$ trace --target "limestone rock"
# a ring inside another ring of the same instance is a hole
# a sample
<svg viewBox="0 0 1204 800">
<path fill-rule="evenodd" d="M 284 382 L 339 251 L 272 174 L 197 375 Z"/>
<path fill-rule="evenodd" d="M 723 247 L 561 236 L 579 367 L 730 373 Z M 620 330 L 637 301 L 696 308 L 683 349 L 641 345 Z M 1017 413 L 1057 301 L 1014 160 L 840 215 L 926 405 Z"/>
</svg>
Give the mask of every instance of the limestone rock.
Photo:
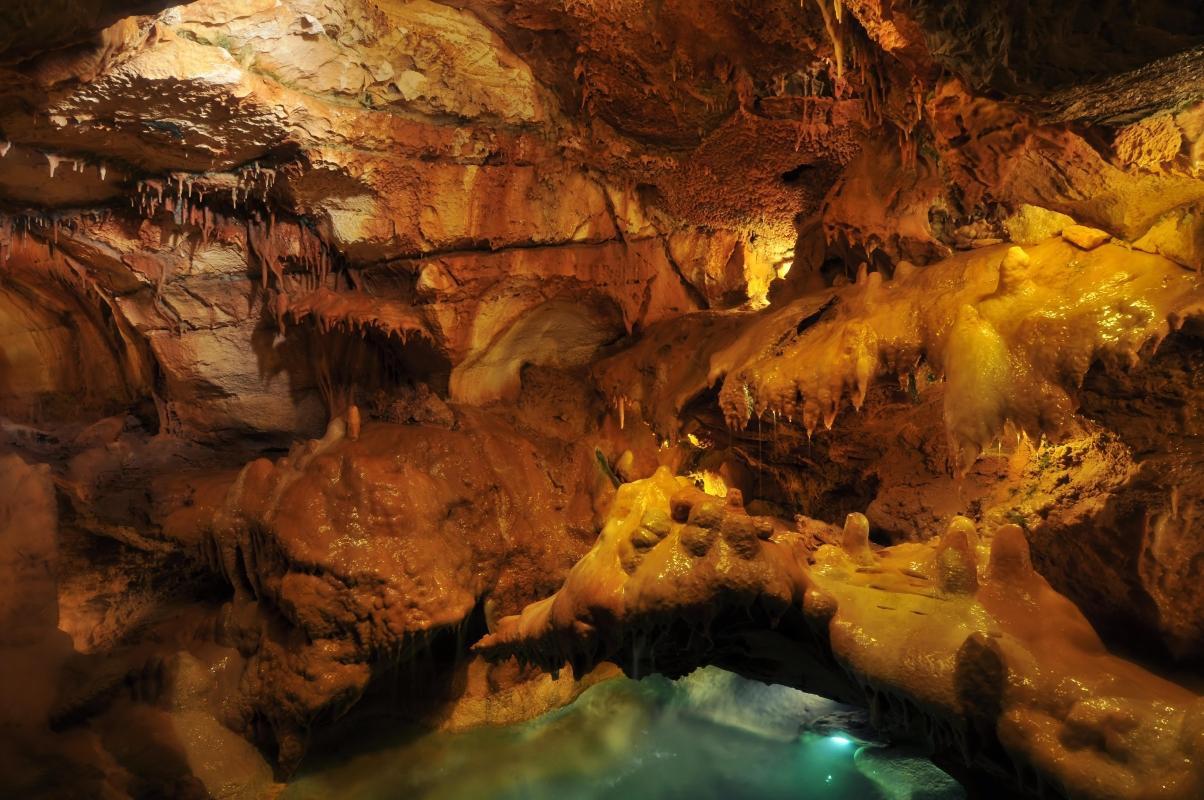
<svg viewBox="0 0 1204 800">
<path fill-rule="evenodd" d="M 1070 796 L 1138 796 L 1143 790 L 1199 795 L 1199 701 L 1104 653 L 1102 642 L 1136 645 L 1165 664 L 1201 657 L 1198 362 L 1204 138 L 1204 18 L 1194 4 L 1150 0 L 1129 16 L 1080 3 L 680 0 L 661 3 L 531 0 L 195 0 L 9 0 L 0 11 L 0 438 L 13 497 L 0 500 L 11 592 L 0 587 L 2 658 L 26 715 L 15 746 L 0 749 L 6 794 L 191 796 L 271 793 L 269 755 L 283 774 L 354 711 L 388 701 L 426 725 L 512 720 L 570 698 L 581 681 L 540 679 L 517 666 L 462 665 L 470 634 L 493 629 L 482 650 L 527 657 L 553 670 L 610 655 L 633 671 L 675 672 L 725 659 L 758 680 L 798 682 L 867 705 L 874 722 L 971 748 L 980 766 L 1005 749 L 1025 773 Z"/>
<path fill-rule="evenodd" d="M 1109 241 L 1112 237 L 1107 232 L 1080 225 L 1070 225 L 1062 229 L 1061 234 L 1062 238 L 1080 248 L 1084 250 L 1092 250 Z"/>
</svg>

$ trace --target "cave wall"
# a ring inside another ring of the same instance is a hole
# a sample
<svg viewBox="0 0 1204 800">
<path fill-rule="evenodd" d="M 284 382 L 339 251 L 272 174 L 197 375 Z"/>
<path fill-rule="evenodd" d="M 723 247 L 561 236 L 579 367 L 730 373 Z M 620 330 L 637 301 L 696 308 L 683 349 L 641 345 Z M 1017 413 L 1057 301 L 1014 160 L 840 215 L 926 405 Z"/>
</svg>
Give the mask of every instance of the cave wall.
<svg viewBox="0 0 1204 800">
<path fill-rule="evenodd" d="M 55 474 L 68 569 L 57 625 L 77 642 L 69 676 L 82 686 L 46 712 L 55 725 L 91 736 L 129 723 L 173 727 L 170 781 L 215 792 L 224 779 L 201 768 L 187 732 L 223 749 L 248 787 L 288 777 L 323 731 L 380 701 L 378 693 L 426 658 L 428 680 L 455 698 L 467 641 L 558 588 L 604 526 L 617 487 L 667 469 L 739 490 L 756 513 L 797 524 L 812 550 L 835 539 L 827 524 L 864 511 L 875 545 L 931 545 L 958 515 L 986 529 L 1019 524 L 1039 571 L 1116 647 L 1141 648 L 1168 670 L 1204 656 L 1200 590 L 1198 374 L 1204 132 L 1199 13 L 1153 2 L 1134 14 L 1070 4 L 736 1 L 642 3 L 348 0 L 21 3 L 0 12 L 0 400 L 5 444 Z M 486 690 L 568 698 L 578 683 L 472 661 Z M 147 766 L 125 753 L 97 780 L 134 787 Z M 161 699 L 152 714 L 113 687 Z M 752 549 L 745 525 L 732 546 Z"/>
</svg>

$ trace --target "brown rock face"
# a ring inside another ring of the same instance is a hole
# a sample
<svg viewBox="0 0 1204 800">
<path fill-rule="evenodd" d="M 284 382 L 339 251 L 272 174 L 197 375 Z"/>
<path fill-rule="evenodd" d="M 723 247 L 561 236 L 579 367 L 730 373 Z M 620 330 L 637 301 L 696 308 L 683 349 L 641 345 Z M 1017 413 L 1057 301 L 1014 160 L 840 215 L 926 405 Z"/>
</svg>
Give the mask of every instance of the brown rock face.
<svg viewBox="0 0 1204 800">
<path fill-rule="evenodd" d="M 1104 652 L 1143 652 L 1154 669 L 1190 669 L 1204 658 L 1202 377 L 1204 290 L 1204 18 L 1195 4 L 886 0 L 575 0 L 197 0 L 187 3 L 99 0 L 13 0 L 0 9 L 0 449 L 1 663 L 33 675 L 0 761 L 5 796 L 270 796 L 306 756 L 377 710 L 429 726 L 518 719 L 573 697 L 598 661 L 675 674 L 707 661 L 869 705 L 878 724 L 989 771 L 1009 763 L 1071 797 L 1137 797 L 1198 795 L 1200 699 Z M 513 661 L 489 665 L 468 648 L 487 635 L 479 651 L 576 671 L 554 681 Z"/>
<path fill-rule="evenodd" d="M 235 589 L 227 611 L 230 636 L 249 660 L 239 689 L 242 699 L 230 722 L 250 735 L 261 719 L 270 725 L 281 762 L 291 767 L 300 760 L 309 726 L 322 715 L 337 715 L 357 701 L 373 675 L 411 657 L 422 637 L 461 626 L 479 602 L 504 611 L 535 595 L 581 550 L 592 531 L 592 491 L 598 475 L 592 453 L 555 443 L 530 442 L 514 429 L 468 411 L 453 429 L 371 423 L 354 440 L 342 419 L 334 421 L 324 438 L 301 444 L 274 464 L 264 458 L 250 463 L 234 479 L 221 508 L 198 528 L 191 514 L 178 527 L 169 523 L 165 532 L 211 557 Z M 196 494 L 198 483 L 173 481 L 171 492 Z"/>
<path fill-rule="evenodd" d="M 1123 626 L 1138 621 L 1142 630 L 1155 630 L 1175 657 L 1199 661 L 1204 655 L 1204 595 L 1200 578 L 1204 552 L 1197 521 L 1204 461 L 1201 457 L 1202 339 L 1197 323 L 1168 341 L 1142 369 L 1122 370 L 1117 365 L 1103 366 L 1087 377 L 1083 412 L 1108 426 L 1131 451 L 1133 462 L 1128 481 L 1108 496 L 1087 537 L 1098 551 L 1115 553 L 1116 557 L 1099 559 L 1106 572 L 1093 583 L 1097 590 L 1074 593 L 1089 608 Z M 1039 562 L 1071 563 L 1068 557 L 1055 555 L 1059 548 L 1076 539 L 1074 522 L 1068 523 L 1066 532 L 1034 541 Z M 1100 586 L 1125 587 L 1126 593 L 1112 591 L 1104 598 L 1098 590 Z M 1132 602 L 1116 602 L 1127 593 Z"/>
</svg>

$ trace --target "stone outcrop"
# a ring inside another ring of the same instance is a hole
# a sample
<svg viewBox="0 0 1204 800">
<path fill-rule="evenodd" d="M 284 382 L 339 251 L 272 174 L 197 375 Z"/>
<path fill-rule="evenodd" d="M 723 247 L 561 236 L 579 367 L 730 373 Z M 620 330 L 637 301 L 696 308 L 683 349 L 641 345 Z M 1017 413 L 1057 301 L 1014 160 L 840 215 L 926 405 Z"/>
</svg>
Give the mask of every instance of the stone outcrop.
<svg viewBox="0 0 1204 800">
<path fill-rule="evenodd" d="M 747 515 L 733 493 L 725 500 L 706 495 L 663 470 L 651 478 L 621 487 L 596 546 L 573 569 L 555 594 L 500 622 L 498 630 L 475 646 L 491 657 L 514 655 L 555 669 L 567 660 L 578 673 L 600 659 L 616 660 L 636 675 L 645 667 L 680 675 L 699 663 L 717 662 L 780 683 L 821 690 L 869 705 L 875 726 L 926 740 L 930 748 L 954 750 L 968 762 L 1004 774 L 1016 764 L 1026 765 L 1014 779 L 1053 787 L 1065 796 L 1186 797 L 1200 789 L 1198 720 L 1203 707 L 1199 696 L 1110 655 L 1080 611 L 1033 570 L 1024 531 L 1009 523 L 980 538 L 973 523 L 960 516 L 928 544 L 903 544 L 877 551 L 868 542 L 869 525 L 860 513 L 848 516 L 840 543 L 809 552 L 804 538 L 777 519 Z M 1157 735 L 1169 725 L 1177 735 Z"/>
<path fill-rule="evenodd" d="M 456 429 L 369 423 L 356 432 L 342 418 L 333 421 L 324 438 L 299 444 L 282 460 L 255 460 L 217 488 L 203 476 L 183 477 L 165 484 L 160 502 L 176 511 L 164 520 L 164 536 L 193 549 L 227 577 L 235 592 L 225 611 L 226 635 L 248 660 L 227 723 L 251 736 L 265 722 L 282 765 L 294 767 L 302 757 L 309 729 L 318 718 L 337 718 L 360 698 L 372 677 L 414 657 L 434 635 L 462 629 L 480 603 L 492 616 L 535 596 L 581 550 L 592 533 L 593 494 L 608 487 L 590 451 L 553 440 L 533 440 L 489 417 L 468 410 L 457 416 Z"/>
</svg>

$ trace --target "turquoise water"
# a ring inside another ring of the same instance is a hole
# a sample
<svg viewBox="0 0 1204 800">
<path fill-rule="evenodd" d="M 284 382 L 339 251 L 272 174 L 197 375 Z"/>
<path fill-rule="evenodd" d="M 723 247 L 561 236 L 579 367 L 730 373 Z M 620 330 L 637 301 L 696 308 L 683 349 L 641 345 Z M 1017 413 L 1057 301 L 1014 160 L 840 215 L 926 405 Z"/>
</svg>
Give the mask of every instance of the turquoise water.
<svg viewBox="0 0 1204 800">
<path fill-rule="evenodd" d="M 522 724 L 450 734 L 436 733 L 393 743 L 381 740 L 336 764 L 300 774 L 282 795 L 282 800 L 421 798 L 425 800 L 730 800 L 827 799 L 888 800 L 954 800 L 965 797 L 960 786 L 928 761 L 878 746 L 866 746 L 831 725 L 834 704 L 784 687 L 768 687 L 709 667 L 677 682 L 654 676 L 640 681 L 616 679 L 594 686 L 567 707 Z M 824 727 L 826 733 L 800 732 L 800 726 Z"/>
</svg>

